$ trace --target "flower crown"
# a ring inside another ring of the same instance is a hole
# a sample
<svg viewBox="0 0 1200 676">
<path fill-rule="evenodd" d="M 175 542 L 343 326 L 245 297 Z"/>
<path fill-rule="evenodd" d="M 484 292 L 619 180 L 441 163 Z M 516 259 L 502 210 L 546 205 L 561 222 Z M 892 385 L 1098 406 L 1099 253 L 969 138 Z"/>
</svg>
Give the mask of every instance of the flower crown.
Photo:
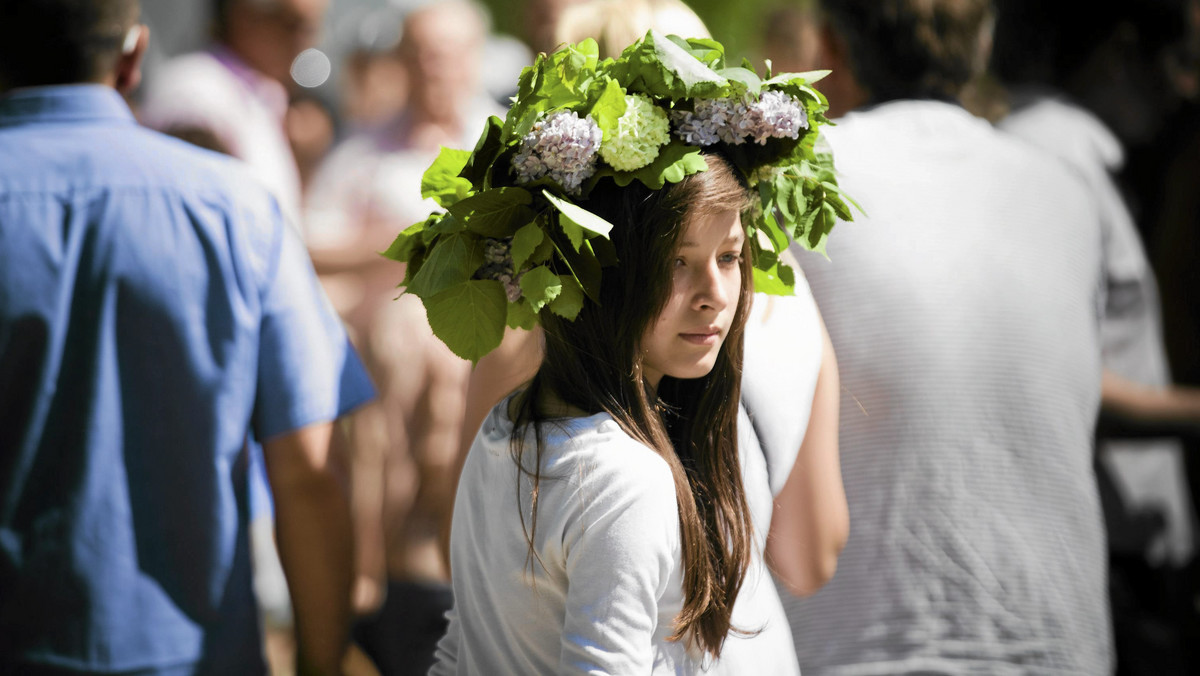
<svg viewBox="0 0 1200 676">
<path fill-rule="evenodd" d="M 421 193 L 446 209 L 402 231 L 384 255 L 408 264 L 402 287 L 422 299 L 432 331 L 457 355 L 474 362 L 500 344 L 505 327 L 532 328 L 545 311 L 573 321 L 587 298 L 598 299 L 602 269 L 618 263 L 606 238 L 614 225 L 578 205 L 599 181 L 612 180 L 622 187 L 636 180 L 655 190 L 708 168 L 700 149 L 717 145 L 761 198 L 743 219 L 754 255 L 756 291 L 790 295 L 794 284 L 794 272 L 778 258 L 792 239 L 819 253 L 837 219 L 852 220 L 846 197 L 838 188 L 830 154 L 816 150 L 819 126 L 827 124 L 825 98 L 810 86 L 826 72 L 759 76 L 747 60 L 741 67 L 727 67 L 722 44 L 708 39 L 686 39 L 650 32 L 615 59 L 599 60 L 597 44 L 590 39 L 541 56 L 521 73 L 519 88 L 504 121 L 492 116 L 473 152 L 444 148 L 422 177 Z"/>
</svg>

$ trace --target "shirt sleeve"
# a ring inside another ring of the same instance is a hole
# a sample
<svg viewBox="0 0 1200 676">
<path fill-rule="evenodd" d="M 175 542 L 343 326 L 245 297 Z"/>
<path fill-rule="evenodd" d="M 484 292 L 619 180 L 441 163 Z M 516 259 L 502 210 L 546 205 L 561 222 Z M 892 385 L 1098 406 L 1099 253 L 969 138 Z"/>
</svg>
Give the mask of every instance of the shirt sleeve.
<svg viewBox="0 0 1200 676">
<path fill-rule="evenodd" d="M 680 564 L 678 510 L 673 479 L 665 461 L 639 444 L 632 453 L 604 454 L 612 457 L 602 463 L 614 466 L 585 468 L 578 495 L 578 514 L 569 521 L 564 538 L 565 563 L 568 582 L 559 672 L 563 674 L 650 674 L 655 660 L 654 637 L 658 625 L 660 601 L 673 579 L 672 573 Z"/>
<path fill-rule="evenodd" d="M 283 224 L 280 216 L 274 265 L 270 269 L 261 301 L 258 384 L 253 422 L 256 437 L 264 441 L 309 425 L 333 420 L 375 397 L 374 389 L 341 323 L 320 286 L 304 248 L 296 234 Z"/>
<path fill-rule="evenodd" d="M 771 492 L 778 496 L 790 474 L 807 430 L 822 356 L 822 338 L 817 307 L 805 278 L 797 268 L 795 294 L 791 296 L 756 296 L 753 312 L 747 326 L 745 342 L 742 399 L 766 459 Z"/>
</svg>

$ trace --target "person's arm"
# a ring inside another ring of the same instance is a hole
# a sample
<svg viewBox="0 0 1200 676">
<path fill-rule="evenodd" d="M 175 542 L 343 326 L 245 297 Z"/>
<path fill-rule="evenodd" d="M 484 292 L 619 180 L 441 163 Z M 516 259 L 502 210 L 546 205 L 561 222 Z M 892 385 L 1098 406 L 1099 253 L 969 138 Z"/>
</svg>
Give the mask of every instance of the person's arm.
<svg viewBox="0 0 1200 676">
<path fill-rule="evenodd" d="M 1161 387 L 1147 386 L 1127 380 L 1106 369 L 1103 373 L 1101 395 L 1102 415 L 1100 425 L 1101 431 L 1107 435 L 1122 437 L 1188 436 L 1200 436 L 1200 388 L 1170 385 Z"/>
<path fill-rule="evenodd" d="M 468 452 L 479 429 L 490 410 L 506 396 L 532 378 L 540 367 L 542 356 L 540 326 L 531 331 L 507 328 L 501 345 L 480 359 L 470 375 L 459 452 L 454 464 L 451 485 L 455 487 Z M 441 526 L 440 545 L 444 559 L 449 562 L 449 518 Z"/>
<path fill-rule="evenodd" d="M 294 608 L 297 643 L 297 669 L 299 674 L 337 674 L 348 646 L 348 634 L 351 616 L 352 554 L 352 526 L 340 451 L 334 447 L 332 422 L 307 426 L 263 443 L 268 476 L 275 500 L 277 546 Z"/>
<path fill-rule="evenodd" d="M 849 513 L 841 475 L 838 440 L 840 385 L 836 360 L 829 336 L 822 323 L 822 358 L 809 423 L 799 453 L 783 488 L 776 498 L 766 548 L 767 561 L 772 570 L 792 593 L 802 597 L 814 593 L 835 574 L 838 558 L 849 534 Z"/>
<path fill-rule="evenodd" d="M 666 594 L 674 566 L 682 567 L 678 511 L 674 481 L 668 464 L 643 445 L 611 445 L 598 451 L 597 458 L 586 470 L 566 520 L 562 543 L 567 584 L 558 674 L 649 674 L 654 664 L 653 638 L 659 622 L 659 601 Z"/>
</svg>

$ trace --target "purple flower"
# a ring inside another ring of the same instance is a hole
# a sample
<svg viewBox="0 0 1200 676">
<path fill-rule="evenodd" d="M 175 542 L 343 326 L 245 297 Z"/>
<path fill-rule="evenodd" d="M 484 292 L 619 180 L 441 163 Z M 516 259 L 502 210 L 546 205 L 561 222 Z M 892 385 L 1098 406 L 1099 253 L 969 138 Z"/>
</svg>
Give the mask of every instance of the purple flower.
<svg viewBox="0 0 1200 676">
<path fill-rule="evenodd" d="M 522 139 L 520 147 L 512 162 L 518 183 L 522 184 L 547 176 L 560 185 L 568 194 L 578 194 L 581 183 L 594 174 L 597 154 L 604 134 L 590 117 L 580 118 L 575 111 L 561 111 L 536 122 L 530 132 Z"/>
</svg>

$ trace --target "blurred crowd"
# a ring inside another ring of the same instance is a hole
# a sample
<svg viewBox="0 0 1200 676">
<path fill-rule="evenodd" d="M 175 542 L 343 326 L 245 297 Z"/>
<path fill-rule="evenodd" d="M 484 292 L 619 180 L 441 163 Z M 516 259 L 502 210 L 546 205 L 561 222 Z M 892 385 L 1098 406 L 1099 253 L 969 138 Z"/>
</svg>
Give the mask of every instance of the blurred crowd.
<svg viewBox="0 0 1200 676">
<path fill-rule="evenodd" d="M 335 100 L 298 84 L 293 64 L 321 38 L 327 0 L 215 0 L 211 3 L 212 43 L 200 51 L 177 56 L 150 68 L 134 103 L 142 123 L 243 160 L 275 194 L 308 247 L 313 264 L 380 392 L 380 399 L 346 424 L 354 452 L 352 488 L 357 548 L 355 608 L 361 617 L 358 638 L 385 671 L 398 671 L 410 656 L 394 645 L 397 636 L 412 636 L 415 648 L 441 634 L 441 614 L 450 604 L 444 544 L 460 456 L 472 433 L 463 427 L 470 366 L 431 336 L 420 301 L 396 289 L 404 271 L 381 255 L 399 230 L 422 219 L 436 204 L 420 197 L 421 175 L 442 147 L 471 149 L 487 115 L 502 116 L 517 70 L 565 39 L 597 38 L 608 54 L 638 37 L 651 12 L 675 11 L 679 33 L 705 34 L 695 15 L 673 3 L 627 2 L 620 12 L 581 11 L 572 0 L 529 0 L 513 10 L 525 13 L 523 43 L 491 35 L 488 9 L 469 0 L 384 4 L 358 17 L 359 29 L 342 45 Z M 1105 347 L 1106 367 L 1115 376 L 1143 386 L 1200 383 L 1200 236 L 1200 207 L 1194 185 L 1200 154 L 1200 1 L 1107 2 L 1103 12 L 1078 4 L 1007 0 L 999 2 L 989 67 L 970 83 L 960 98 L 970 111 L 1058 156 L 1086 175 L 1106 216 L 1117 221 L 1107 247 L 1117 252 L 1107 304 L 1120 319 Z M 1113 569 L 1110 577 L 1121 658 L 1129 673 L 1165 673 L 1160 666 L 1189 663 L 1200 628 L 1194 548 L 1195 503 L 1200 477 L 1195 426 L 1164 415 L 1138 415 L 1146 397 L 1116 391 L 1102 411 L 1097 459 Z M 763 31 L 754 58 L 769 59 L 775 72 L 803 72 L 845 63 L 846 46 L 824 19 L 818 3 L 796 1 L 759 18 Z M 837 70 L 820 84 L 835 118 L 878 99 Z M 1174 404 L 1186 410 L 1186 392 Z"/>
<path fill-rule="evenodd" d="M 239 159 L 276 197 L 288 223 L 301 236 L 322 285 L 377 388 L 378 399 L 338 424 L 351 452 L 350 495 L 354 521 L 356 645 L 364 654 L 346 665 L 349 672 L 399 674 L 428 663 L 451 602 L 446 542 L 459 465 L 474 433 L 467 407 L 472 368 L 432 335 L 419 299 L 401 293 L 402 266 L 381 256 L 400 230 L 423 219 L 437 204 L 421 196 L 422 174 L 443 147 L 471 149 L 489 115 L 503 116 L 520 68 L 565 40 L 594 36 L 607 54 L 636 39 L 655 20 L 698 35 L 707 31 L 681 2 L 600 2 L 525 0 L 511 8 L 527 17 L 519 40 L 493 34 L 489 9 L 471 0 L 386 4 L 362 15 L 336 62 L 335 88 L 309 89 L 296 81 L 298 59 L 321 39 L 330 0 L 210 0 L 206 15 L 212 41 L 202 48 L 152 62 L 130 103 L 142 124 Z M 1200 569 L 1196 555 L 1197 503 L 1200 487 L 1200 395 L 1200 319 L 1200 0 L 1061 2 L 998 0 L 988 43 L 976 45 L 980 67 L 959 97 L 966 110 L 1064 164 L 1086 184 L 1096 210 L 1105 221 L 1106 282 L 1101 352 L 1104 367 L 1095 463 L 1108 546 L 1108 581 L 1119 674 L 1186 673 L 1200 665 Z M 848 53 L 857 53 L 815 1 L 792 0 L 757 18 L 762 36 L 750 58 L 782 73 L 836 68 L 818 86 L 829 99 L 831 119 L 881 105 L 892 96 L 847 74 Z M 268 618 L 268 647 L 276 673 L 289 672 L 289 601 L 270 542 L 270 495 L 259 475 L 256 587 Z M 843 368 L 856 352 L 843 348 L 834 340 Z M 648 19 L 637 12 L 679 12 L 677 17 Z M 1022 244 L 1032 251 L 1042 246 L 1036 237 Z M 928 99 L 946 98 L 930 88 Z"/>
</svg>

